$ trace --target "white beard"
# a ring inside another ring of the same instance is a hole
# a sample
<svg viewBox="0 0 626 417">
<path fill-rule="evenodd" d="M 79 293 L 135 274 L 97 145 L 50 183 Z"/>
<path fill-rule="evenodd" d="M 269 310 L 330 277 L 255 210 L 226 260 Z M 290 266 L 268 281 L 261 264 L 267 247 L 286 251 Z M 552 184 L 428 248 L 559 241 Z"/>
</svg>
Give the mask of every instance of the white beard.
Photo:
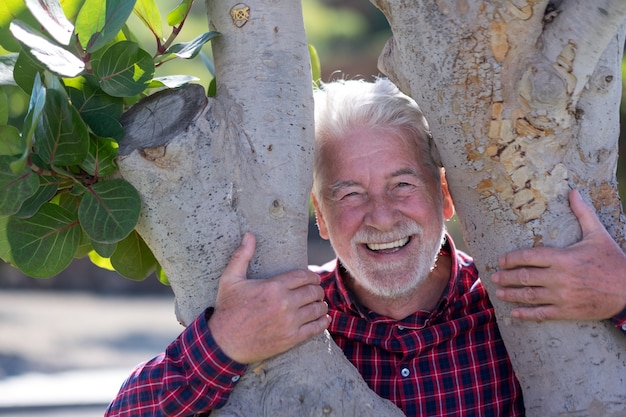
<svg viewBox="0 0 626 417">
<path fill-rule="evenodd" d="M 423 227 L 413 222 L 402 224 L 391 232 L 382 233 L 372 229 L 359 231 L 353 238 L 351 242 L 353 256 L 349 260 L 340 259 L 343 265 L 357 283 L 367 291 L 376 296 L 384 298 L 397 298 L 407 295 L 418 287 L 428 276 L 434 267 L 445 235 L 445 227 L 441 218 L 441 234 L 429 241 L 423 241 Z M 400 260 L 391 262 L 374 262 L 370 259 L 363 259 L 358 256 L 357 247 L 364 243 L 385 242 L 394 241 L 410 235 L 413 240 L 417 239 L 421 242 L 411 242 L 417 249 L 413 251 L 416 256 L 407 256 Z"/>
</svg>

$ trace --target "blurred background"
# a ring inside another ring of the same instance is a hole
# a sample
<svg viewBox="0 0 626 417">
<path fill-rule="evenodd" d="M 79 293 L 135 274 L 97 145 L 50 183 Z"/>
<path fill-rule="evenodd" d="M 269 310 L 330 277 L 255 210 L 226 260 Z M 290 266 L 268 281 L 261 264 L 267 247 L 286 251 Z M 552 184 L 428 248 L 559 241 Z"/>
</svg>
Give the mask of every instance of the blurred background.
<svg viewBox="0 0 626 417">
<path fill-rule="evenodd" d="M 66 271 L 51 279 L 37 279 L 26 277 L 12 267 L 0 263 L 0 415 L 81 416 L 101 415 L 104 408 L 134 365 L 162 351 L 182 329 L 175 319 L 172 292 L 152 276 L 141 282 L 128 280 L 112 272 L 94 267 L 86 258 L 74 262 Z M 322 66 L 322 81 L 328 81 L 338 77 L 370 79 L 379 74 L 376 65 L 378 55 L 390 34 L 385 16 L 366 0 L 302 0 L 308 41 L 316 47 Z M 212 77 L 200 57 L 190 61 L 172 61 L 159 68 L 157 75 L 189 74 L 196 76 L 205 87 Z M 318 238 L 316 225 L 311 220 L 309 236 L 309 264 L 321 264 L 333 258 L 332 251 L 327 243 Z M 177 40 L 188 41 L 207 30 L 207 20 L 204 10 L 204 3 L 199 1 Z M 17 117 L 25 112 L 29 99 L 15 87 L 10 92 L 10 101 L 13 114 Z M 132 27 L 138 37 L 151 43 L 151 35 L 138 20 Z M 447 224 L 456 241 L 464 250 L 457 220 L 453 219 Z M 175 0 L 158 0 L 163 16 L 179 3 Z M 620 163 L 619 178 L 623 176 L 624 163 Z M 210 45 L 203 51 L 210 57 Z"/>
</svg>

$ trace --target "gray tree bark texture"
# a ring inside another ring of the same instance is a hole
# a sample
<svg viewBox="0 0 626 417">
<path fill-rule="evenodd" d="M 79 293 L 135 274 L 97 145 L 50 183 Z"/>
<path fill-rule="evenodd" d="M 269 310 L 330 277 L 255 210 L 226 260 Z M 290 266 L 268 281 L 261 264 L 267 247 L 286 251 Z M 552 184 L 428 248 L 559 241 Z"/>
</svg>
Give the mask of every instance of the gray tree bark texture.
<svg viewBox="0 0 626 417">
<path fill-rule="evenodd" d="M 216 70 L 217 97 L 207 99 L 201 86 L 188 86 L 176 92 L 165 92 L 152 96 L 123 116 L 126 133 L 118 161 L 122 175 L 138 189 L 142 198 L 142 212 L 137 228 L 167 274 L 176 297 L 176 314 L 182 324 L 187 325 L 215 301 L 218 279 L 245 232 L 250 230 L 257 236 L 257 249 L 249 270 L 249 278 L 266 278 L 290 270 L 307 267 L 308 203 L 312 180 L 313 132 L 312 77 L 300 1 L 251 0 L 247 1 L 208 0 L 207 5 L 211 28 L 222 34 L 212 44 Z M 327 333 L 304 343 L 287 353 L 251 366 L 238 383 L 226 406 L 212 413 L 217 416 L 310 416 L 399 417 L 404 415 L 395 405 L 372 392 Z"/>
<path fill-rule="evenodd" d="M 497 257 L 512 249 L 535 246 L 565 246 L 580 239 L 580 228 L 568 205 L 567 192 L 576 187 L 595 207 L 601 219 L 618 243 L 625 249 L 624 221 L 615 178 L 621 90 L 621 64 L 625 31 L 626 2 L 622 0 L 484 0 L 480 1 L 454 0 L 374 0 L 390 22 L 393 35 L 379 59 L 379 68 L 419 103 L 431 124 L 470 253 L 474 256 L 489 293 L 495 292 L 488 276 L 497 268 Z M 530 323 L 509 319 L 510 306 L 493 297 L 498 323 L 524 393 L 527 416 L 617 417 L 626 415 L 626 339 L 609 322 L 568 322 Z"/>
</svg>

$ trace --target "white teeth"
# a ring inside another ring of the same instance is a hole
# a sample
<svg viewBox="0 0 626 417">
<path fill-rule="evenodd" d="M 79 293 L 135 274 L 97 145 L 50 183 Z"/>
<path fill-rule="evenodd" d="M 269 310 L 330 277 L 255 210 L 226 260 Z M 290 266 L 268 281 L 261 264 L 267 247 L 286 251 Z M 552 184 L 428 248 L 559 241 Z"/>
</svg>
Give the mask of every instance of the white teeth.
<svg viewBox="0 0 626 417">
<path fill-rule="evenodd" d="M 409 240 L 408 236 L 404 238 L 392 242 L 386 243 L 371 243 L 367 244 L 367 247 L 371 250 L 377 251 L 396 248 L 404 246 Z"/>
</svg>

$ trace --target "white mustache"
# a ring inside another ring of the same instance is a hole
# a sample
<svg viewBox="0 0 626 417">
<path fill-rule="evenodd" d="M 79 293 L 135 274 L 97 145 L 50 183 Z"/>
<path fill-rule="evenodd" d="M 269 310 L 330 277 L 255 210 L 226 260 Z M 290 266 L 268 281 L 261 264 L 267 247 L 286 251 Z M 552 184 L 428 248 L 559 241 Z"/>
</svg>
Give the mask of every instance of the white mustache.
<svg viewBox="0 0 626 417">
<path fill-rule="evenodd" d="M 384 232 L 368 227 L 358 230 L 352 240 L 352 245 L 366 244 L 369 246 L 381 245 L 380 250 L 391 244 L 395 244 L 403 240 L 405 245 L 408 237 L 415 235 L 422 236 L 423 232 L 423 228 L 419 224 L 410 222 L 412 223 L 404 223 L 400 224 L 390 231 Z"/>
</svg>

